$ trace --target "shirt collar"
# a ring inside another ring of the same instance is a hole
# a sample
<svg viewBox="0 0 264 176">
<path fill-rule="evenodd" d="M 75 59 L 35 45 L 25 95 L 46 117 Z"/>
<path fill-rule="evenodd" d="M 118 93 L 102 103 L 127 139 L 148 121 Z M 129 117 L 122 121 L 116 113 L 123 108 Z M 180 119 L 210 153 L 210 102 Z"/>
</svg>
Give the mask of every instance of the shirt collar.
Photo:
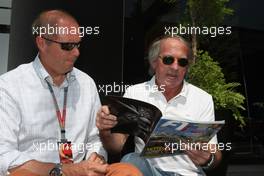
<svg viewBox="0 0 264 176">
<path fill-rule="evenodd" d="M 157 87 L 159 85 L 156 85 L 155 78 L 156 80 L 155 75 L 150 79 L 152 80 L 148 81 L 149 86 L 151 87 L 150 92 L 154 94 L 159 93 L 160 93 L 162 92 L 158 90 Z M 189 83 L 184 80 L 183 82 L 183 86 L 182 89 L 178 95 L 173 98 L 175 98 L 179 96 L 187 97 L 188 89 L 188 85 Z"/>
<path fill-rule="evenodd" d="M 161 92 L 159 91 L 155 81 L 156 77 L 155 79 L 155 75 L 150 79 L 152 80 L 148 81 L 149 86 L 150 88 L 150 92 L 154 94 L 157 93 Z"/>
<path fill-rule="evenodd" d="M 189 83 L 184 80 L 183 82 L 183 86 L 181 92 L 179 94 L 180 96 L 187 97 L 188 89 L 188 87 Z"/>
<path fill-rule="evenodd" d="M 46 80 L 48 80 L 52 85 L 53 83 L 52 79 L 51 77 L 42 64 L 40 60 L 39 56 L 38 54 L 35 58 L 35 60 L 33 62 L 33 66 L 37 75 L 40 79 L 42 84 L 46 89 L 47 87 Z M 66 82 L 65 80 L 62 84 L 63 87 L 68 86 L 69 83 L 73 82 L 76 78 L 75 74 L 74 69 L 73 70 L 68 73 L 67 72 L 66 78 Z"/>
</svg>

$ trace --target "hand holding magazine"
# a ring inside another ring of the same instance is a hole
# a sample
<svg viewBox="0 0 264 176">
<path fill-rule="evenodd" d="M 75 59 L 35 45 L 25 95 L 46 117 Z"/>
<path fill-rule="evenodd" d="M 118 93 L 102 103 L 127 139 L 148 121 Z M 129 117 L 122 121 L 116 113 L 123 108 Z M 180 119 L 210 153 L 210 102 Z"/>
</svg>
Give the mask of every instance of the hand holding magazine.
<svg viewBox="0 0 264 176">
<path fill-rule="evenodd" d="M 161 111 L 155 106 L 148 103 L 137 100 L 122 97 L 114 96 L 106 96 L 103 101 L 103 105 L 108 105 L 110 110 L 111 114 L 117 116 L 118 124 L 113 128 L 111 130 L 112 133 L 123 133 L 137 136 L 141 138 L 146 144 L 141 154 L 142 156 L 149 157 L 159 157 L 177 154 L 183 152 L 179 149 L 184 145 L 191 144 L 199 144 L 208 143 L 217 132 L 221 129 L 224 124 L 224 121 L 205 122 L 185 121 L 172 120 L 167 117 L 163 117 Z"/>
</svg>

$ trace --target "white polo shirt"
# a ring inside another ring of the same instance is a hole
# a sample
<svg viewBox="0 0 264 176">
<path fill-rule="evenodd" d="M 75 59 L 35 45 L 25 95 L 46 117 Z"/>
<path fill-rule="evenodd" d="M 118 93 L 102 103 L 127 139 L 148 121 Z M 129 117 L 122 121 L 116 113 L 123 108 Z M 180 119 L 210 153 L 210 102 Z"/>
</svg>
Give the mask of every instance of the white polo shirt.
<svg viewBox="0 0 264 176">
<path fill-rule="evenodd" d="M 135 85 L 128 88 L 125 93 L 124 97 L 131 98 L 139 100 L 153 104 L 161 110 L 163 116 L 168 117 L 172 119 L 179 120 L 204 121 L 214 121 L 214 106 L 212 96 L 201 89 L 185 81 L 182 89 L 180 93 L 168 102 L 162 92 L 157 90 L 157 86 L 155 83 L 155 76 L 150 81 Z M 155 167 L 165 171 L 174 172 L 181 175 L 188 175 L 193 176 L 200 175 L 204 175 L 204 173 L 200 167 L 195 166 L 188 156 L 185 154 L 176 155 L 167 157 L 154 158 L 148 159 L 151 165 Z M 135 152 L 140 153 L 143 149 L 145 144 L 138 136 L 135 139 L 136 148 L 135 146 Z M 217 143 L 216 135 L 209 143 Z M 179 119 L 180 116 L 183 119 Z"/>
</svg>

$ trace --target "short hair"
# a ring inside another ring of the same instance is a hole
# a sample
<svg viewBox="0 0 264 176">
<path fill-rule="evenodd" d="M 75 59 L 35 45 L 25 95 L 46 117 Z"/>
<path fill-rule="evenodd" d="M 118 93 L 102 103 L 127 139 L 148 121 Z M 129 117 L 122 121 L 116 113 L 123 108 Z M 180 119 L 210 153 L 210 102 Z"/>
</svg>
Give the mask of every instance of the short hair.
<svg viewBox="0 0 264 176">
<path fill-rule="evenodd" d="M 191 46 L 189 42 L 187 41 L 182 37 L 178 35 L 164 35 L 155 39 L 151 44 L 148 50 L 148 60 L 150 65 L 149 70 L 149 75 L 151 75 L 151 77 L 154 73 L 154 71 L 151 65 L 151 61 L 152 62 L 158 58 L 160 51 L 160 47 L 162 39 L 163 40 L 170 38 L 176 39 L 182 42 L 188 49 L 187 58 L 189 61 L 189 63 L 192 63 L 193 61 L 193 55 Z"/>
<path fill-rule="evenodd" d="M 180 41 L 188 48 L 187 58 L 191 63 L 193 59 L 193 56 L 192 51 L 190 43 L 186 41 L 183 37 L 176 35 L 170 36 L 172 35 L 164 35 L 166 36 L 162 36 L 154 40 L 150 46 L 148 52 L 148 57 L 149 63 L 150 63 L 156 59 L 158 58 L 160 50 L 161 41 L 169 38 L 176 39 Z"/>
<path fill-rule="evenodd" d="M 37 29 L 37 33 L 34 33 L 32 32 L 33 37 L 35 38 L 40 35 L 40 31 L 39 31 L 41 27 L 48 28 L 48 24 L 51 27 L 56 27 L 56 24 L 58 24 L 59 20 L 63 18 L 67 18 L 72 20 L 76 22 L 78 24 L 77 20 L 70 14 L 64 10 L 58 9 L 54 10 L 46 10 L 40 13 L 33 22 L 32 25 L 32 30 L 35 29 Z M 56 32 L 55 34 L 51 34 L 54 36 L 56 36 Z M 48 36 L 50 34 L 45 34 L 45 36 Z"/>
</svg>

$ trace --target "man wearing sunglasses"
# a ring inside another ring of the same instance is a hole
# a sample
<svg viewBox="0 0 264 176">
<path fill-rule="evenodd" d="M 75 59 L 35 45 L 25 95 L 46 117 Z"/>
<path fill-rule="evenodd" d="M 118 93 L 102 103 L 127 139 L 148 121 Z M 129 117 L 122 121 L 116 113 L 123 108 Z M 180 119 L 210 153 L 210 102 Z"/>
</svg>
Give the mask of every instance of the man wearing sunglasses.
<svg viewBox="0 0 264 176">
<path fill-rule="evenodd" d="M 172 119 L 181 116 L 184 119 L 174 119 L 177 120 L 202 121 L 214 121 L 214 108 L 212 96 L 197 87 L 188 83 L 184 80 L 188 67 L 192 60 L 191 50 L 188 43 L 181 36 L 165 36 L 155 41 L 154 41 L 150 47 L 148 57 L 152 72 L 155 74 L 150 81 L 135 85 L 130 87 L 126 90 L 125 97 L 131 98 L 147 102 L 156 106 L 161 110 L 163 115 Z M 185 150 L 184 154 L 165 157 L 146 159 L 137 155 L 144 149 L 144 143 L 139 137 L 135 137 L 135 152 L 127 155 L 123 157 L 122 161 L 132 163 L 136 166 L 147 176 L 164 176 L 187 175 L 198 176 L 205 175 L 203 169 L 209 169 L 214 167 L 221 161 L 221 151 L 214 151 L 217 144 L 216 136 L 211 141 L 208 150 Z M 108 107 L 103 105 L 97 114 L 97 120 L 96 124 L 99 129 L 100 135 L 105 148 L 109 151 L 116 152 L 120 152 L 128 137 L 128 135 L 116 133 L 111 133 L 109 130 L 117 124 L 117 117 L 111 115 Z M 158 85 L 159 90 L 155 89 Z"/>
<path fill-rule="evenodd" d="M 0 175 L 6 175 L 7 170 L 13 175 L 28 176 L 32 175 L 55 176 L 86 176 L 90 175 L 97 176 L 118 176 L 122 171 L 122 175 L 129 175 L 140 176 L 141 174 L 134 166 L 122 164 L 108 165 L 103 158 L 106 154 L 102 146 L 95 123 L 96 113 L 100 106 L 100 102 L 95 83 L 91 77 L 73 66 L 80 53 L 79 48 L 81 40 L 79 33 L 68 33 L 64 31 L 53 30 L 41 35 L 34 33 L 34 39 L 39 52 L 34 61 L 28 64 L 24 64 L 5 74 L 0 77 Z M 75 19 L 69 13 L 59 10 L 43 11 L 36 19 L 32 25 L 34 29 L 43 29 L 48 27 L 68 29 L 78 29 L 79 25 Z"/>
</svg>

